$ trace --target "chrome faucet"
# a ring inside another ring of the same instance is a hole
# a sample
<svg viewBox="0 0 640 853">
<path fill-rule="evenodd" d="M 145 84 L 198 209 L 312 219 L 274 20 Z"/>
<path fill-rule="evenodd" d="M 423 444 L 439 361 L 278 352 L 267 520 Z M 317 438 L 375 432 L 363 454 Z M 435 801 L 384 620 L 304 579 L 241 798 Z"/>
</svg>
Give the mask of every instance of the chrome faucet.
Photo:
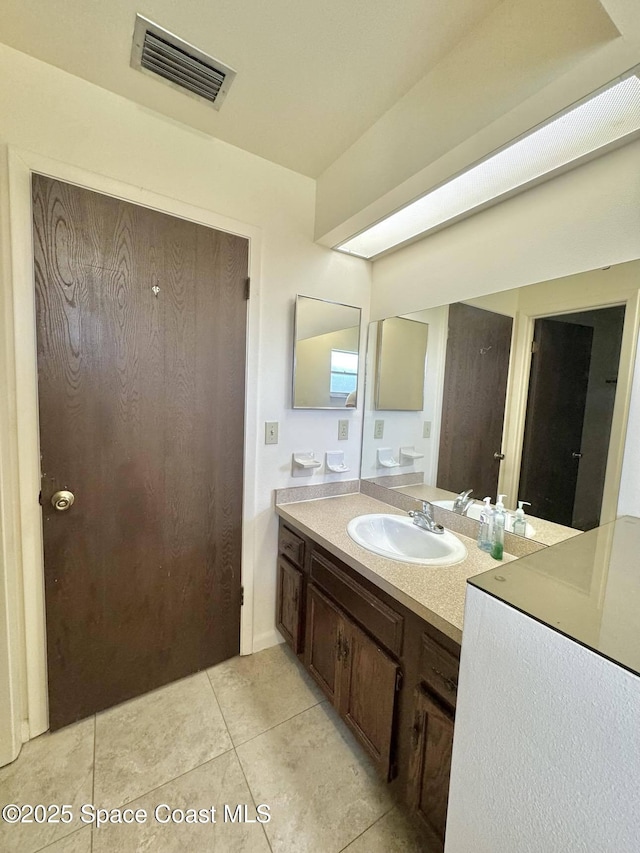
<svg viewBox="0 0 640 853">
<path fill-rule="evenodd" d="M 422 510 L 413 511 L 409 511 L 409 516 L 413 518 L 413 523 L 417 526 L 429 532 L 440 534 L 444 534 L 444 527 L 436 523 L 433 514 L 433 505 L 428 501 L 422 500 Z"/>
<path fill-rule="evenodd" d="M 464 516 L 469 506 L 473 503 L 473 499 L 470 496 L 473 490 L 469 488 L 468 490 L 460 493 L 453 502 L 453 511 Z"/>
</svg>

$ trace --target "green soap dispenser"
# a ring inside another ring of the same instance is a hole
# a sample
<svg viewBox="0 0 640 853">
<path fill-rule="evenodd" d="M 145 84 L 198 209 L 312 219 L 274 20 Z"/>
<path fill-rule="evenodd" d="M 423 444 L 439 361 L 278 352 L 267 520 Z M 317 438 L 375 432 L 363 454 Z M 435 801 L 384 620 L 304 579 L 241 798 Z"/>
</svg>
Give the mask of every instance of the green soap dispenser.
<svg viewBox="0 0 640 853">
<path fill-rule="evenodd" d="M 526 531 L 527 523 L 525 514 L 523 509 L 523 505 L 531 505 L 531 503 L 526 501 L 518 501 L 518 508 L 515 514 L 513 525 L 513 533 L 521 536 L 526 537 Z"/>
<path fill-rule="evenodd" d="M 502 560 L 504 551 L 504 535 L 506 516 L 503 500 L 507 495 L 498 495 L 498 499 L 492 517 L 492 541 L 491 556 L 495 559 Z"/>
</svg>

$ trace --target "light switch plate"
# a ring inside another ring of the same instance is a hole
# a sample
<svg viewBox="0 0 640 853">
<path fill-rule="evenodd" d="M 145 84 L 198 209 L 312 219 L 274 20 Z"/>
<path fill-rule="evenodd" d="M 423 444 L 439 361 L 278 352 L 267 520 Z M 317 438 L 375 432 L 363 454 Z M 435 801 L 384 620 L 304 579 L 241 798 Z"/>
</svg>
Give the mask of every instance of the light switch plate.
<svg viewBox="0 0 640 853">
<path fill-rule="evenodd" d="M 274 445 L 278 444 L 278 430 L 279 426 L 278 422 L 265 422 L 265 445 Z"/>
<path fill-rule="evenodd" d="M 339 419 L 338 422 L 338 440 L 344 440 L 348 439 L 349 431 L 349 421 L 346 419 Z"/>
<path fill-rule="evenodd" d="M 384 434 L 384 420 L 375 420 L 374 425 L 374 439 L 382 439 Z"/>
<path fill-rule="evenodd" d="M 431 434 L 431 422 L 429 421 L 425 421 L 423 427 L 423 438 L 427 439 L 430 438 Z"/>
</svg>

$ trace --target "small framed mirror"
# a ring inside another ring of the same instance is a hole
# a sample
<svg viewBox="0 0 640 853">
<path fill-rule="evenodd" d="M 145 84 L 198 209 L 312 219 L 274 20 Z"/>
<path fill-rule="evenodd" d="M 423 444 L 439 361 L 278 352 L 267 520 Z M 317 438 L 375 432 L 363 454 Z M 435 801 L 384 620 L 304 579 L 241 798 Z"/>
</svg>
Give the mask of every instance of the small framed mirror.
<svg viewBox="0 0 640 853">
<path fill-rule="evenodd" d="M 357 387 L 359 359 L 361 308 L 305 296 L 297 295 L 295 309 L 292 408 L 325 409 L 355 408 L 357 404 Z"/>
<path fill-rule="evenodd" d="M 429 326 L 426 322 L 400 317 L 392 317 L 378 322 L 375 399 L 375 410 L 412 411 L 422 411 L 424 407 L 425 362 L 426 358 Z"/>
</svg>

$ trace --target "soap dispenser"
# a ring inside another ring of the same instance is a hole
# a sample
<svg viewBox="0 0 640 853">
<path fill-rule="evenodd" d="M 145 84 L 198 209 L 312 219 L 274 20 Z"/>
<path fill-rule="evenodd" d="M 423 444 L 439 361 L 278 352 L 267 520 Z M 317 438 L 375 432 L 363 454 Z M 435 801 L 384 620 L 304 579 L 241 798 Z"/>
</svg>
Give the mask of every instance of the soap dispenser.
<svg viewBox="0 0 640 853">
<path fill-rule="evenodd" d="M 531 503 L 526 501 L 518 501 L 518 508 L 516 511 L 513 526 L 513 533 L 525 537 L 526 533 L 527 523 L 523 505 L 531 505 Z"/>
<path fill-rule="evenodd" d="M 491 497 L 485 497 L 479 520 L 480 524 L 477 542 L 479 548 L 484 551 L 490 552 L 492 548 L 492 518 Z"/>
<path fill-rule="evenodd" d="M 492 542 L 491 555 L 494 559 L 503 560 L 504 544 L 504 534 L 506 517 L 503 499 L 507 495 L 498 495 L 498 499 L 492 517 Z"/>
</svg>

